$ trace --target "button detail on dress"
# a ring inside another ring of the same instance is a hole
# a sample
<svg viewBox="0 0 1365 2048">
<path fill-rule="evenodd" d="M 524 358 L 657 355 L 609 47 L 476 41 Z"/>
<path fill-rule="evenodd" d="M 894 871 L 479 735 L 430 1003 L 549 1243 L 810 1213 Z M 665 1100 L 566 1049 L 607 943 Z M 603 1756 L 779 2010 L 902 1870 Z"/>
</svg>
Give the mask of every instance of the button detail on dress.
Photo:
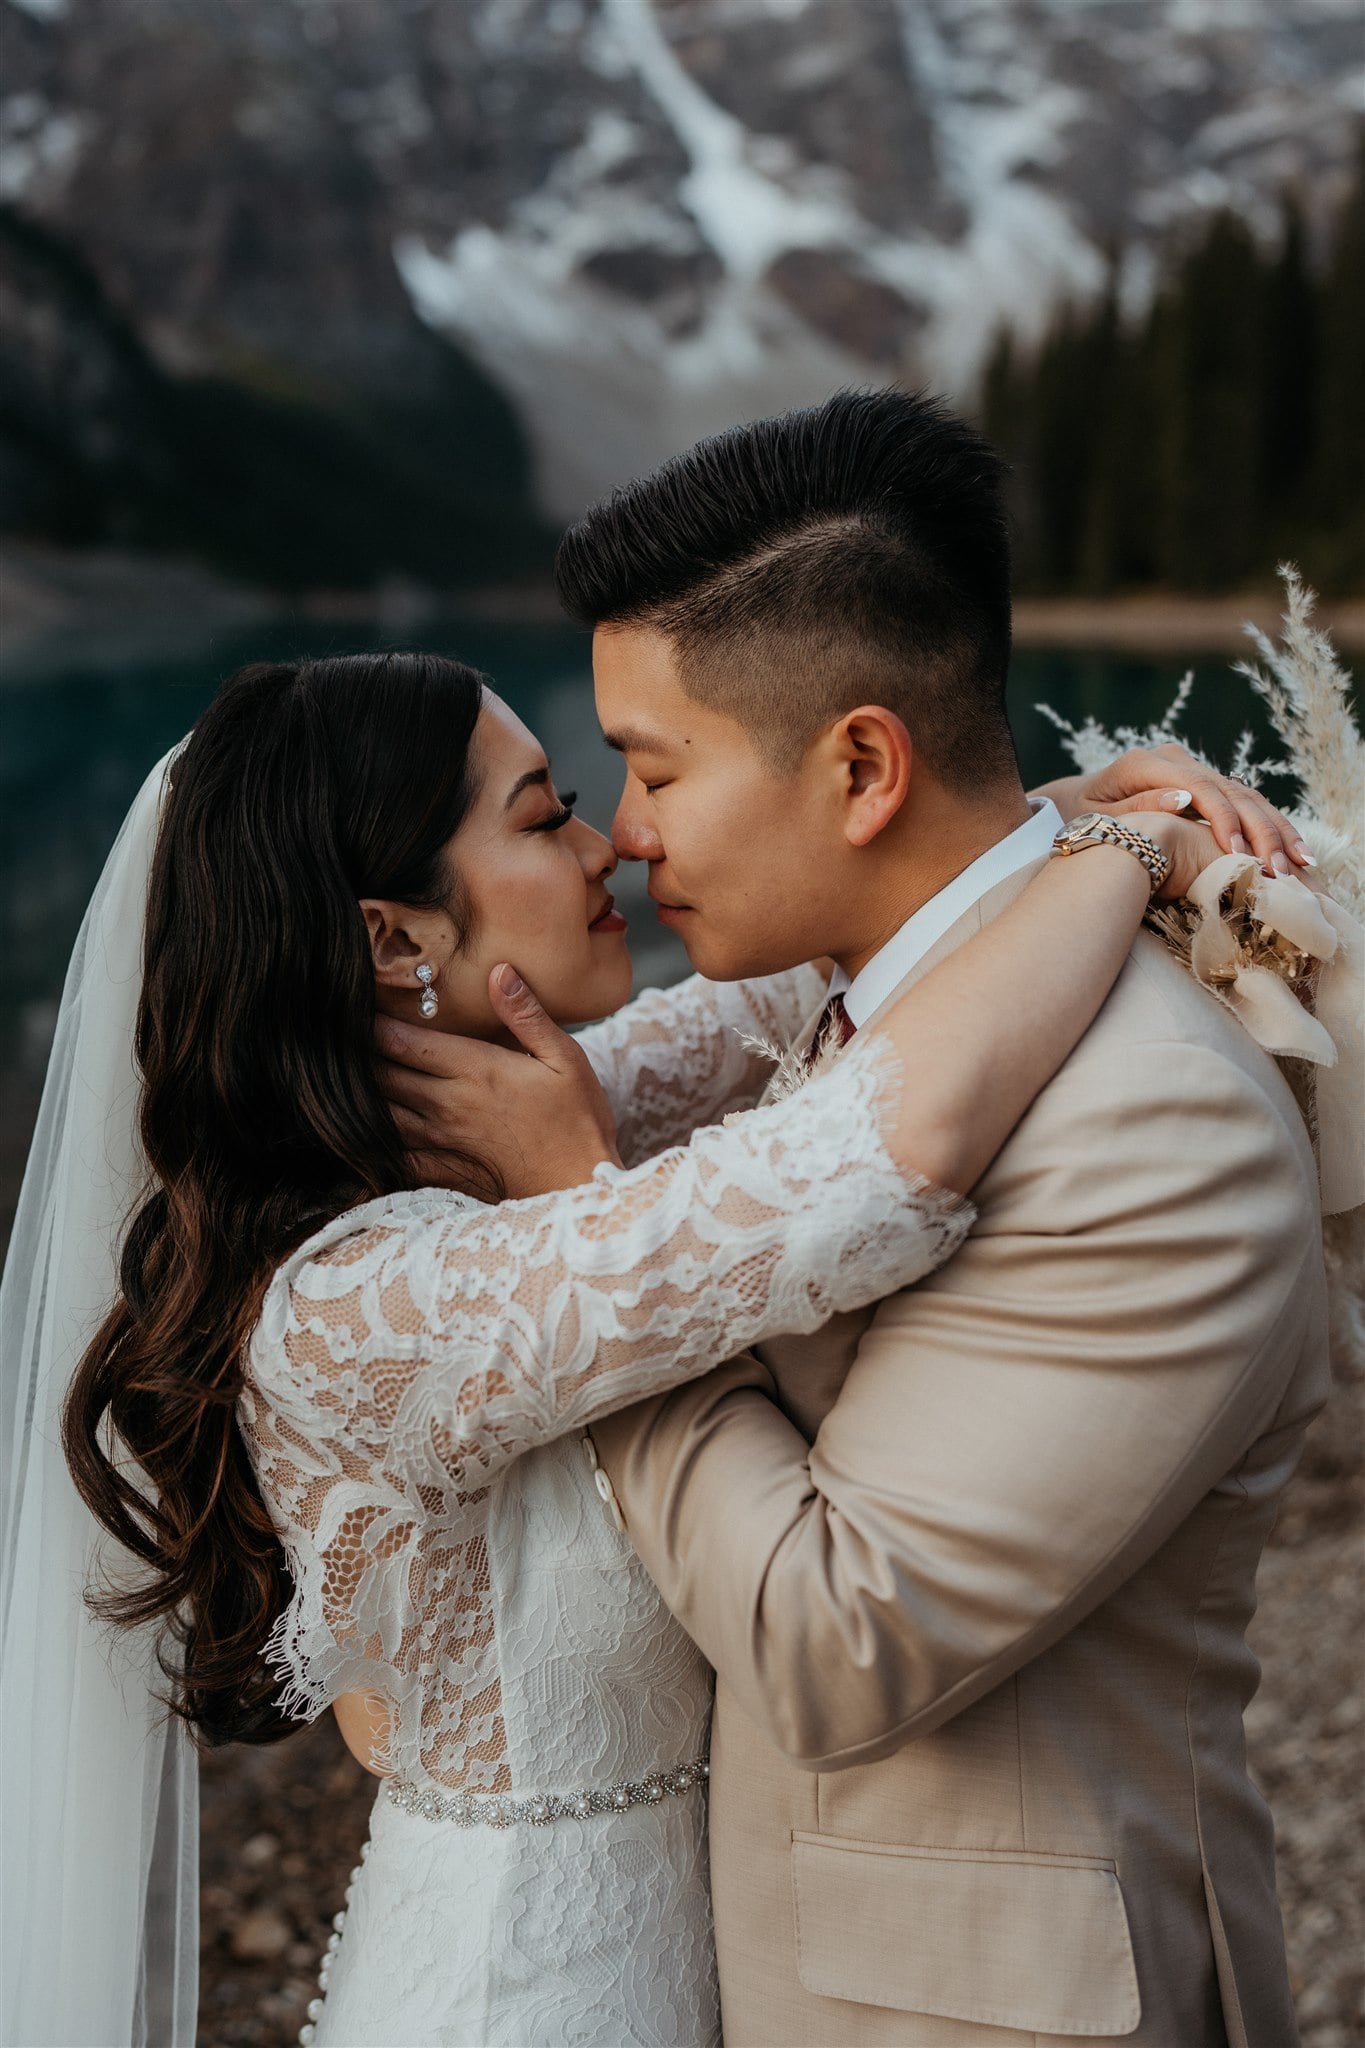
<svg viewBox="0 0 1365 2048">
<path fill-rule="evenodd" d="M 598 1493 L 608 1510 L 614 1525 L 618 1531 L 624 1532 L 626 1524 L 609 1475 L 599 1464 L 594 1467 L 594 1482 Z"/>
</svg>

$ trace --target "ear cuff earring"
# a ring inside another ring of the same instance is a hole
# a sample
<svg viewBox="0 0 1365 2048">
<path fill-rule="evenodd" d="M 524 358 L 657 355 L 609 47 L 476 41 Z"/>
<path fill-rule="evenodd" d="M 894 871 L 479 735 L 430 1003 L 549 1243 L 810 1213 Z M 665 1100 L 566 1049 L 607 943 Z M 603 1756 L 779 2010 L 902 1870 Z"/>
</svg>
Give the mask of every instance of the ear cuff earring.
<svg viewBox="0 0 1365 2048">
<path fill-rule="evenodd" d="M 419 1006 L 422 1017 L 429 1019 L 437 1015 L 438 1005 L 438 998 L 432 985 L 435 977 L 435 969 L 429 963 L 421 963 L 416 970 L 416 975 L 423 988 Z"/>
</svg>

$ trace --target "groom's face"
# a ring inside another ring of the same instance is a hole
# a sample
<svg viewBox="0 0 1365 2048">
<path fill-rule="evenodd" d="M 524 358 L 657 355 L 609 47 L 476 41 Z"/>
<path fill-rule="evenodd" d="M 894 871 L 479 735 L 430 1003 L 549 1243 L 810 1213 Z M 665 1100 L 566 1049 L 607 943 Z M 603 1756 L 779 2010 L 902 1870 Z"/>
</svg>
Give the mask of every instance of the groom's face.
<svg viewBox="0 0 1365 2048">
<path fill-rule="evenodd" d="M 667 637 L 648 627 L 602 627 L 593 637 L 597 711 L 607 742 L 624 756 L 627 777 L 611 833 L 617 854 L 649 863 L 649 891 L 662 922 L 678 932 L 694 967 L 712 979 L 725 980 L 776 972 L 839 948 L 839 905 L 848 901 L 848 855 L 836 780 L 817 743 L 792 774 L 775 774 L 742 724 L 686 694 Z"/>
</svg>

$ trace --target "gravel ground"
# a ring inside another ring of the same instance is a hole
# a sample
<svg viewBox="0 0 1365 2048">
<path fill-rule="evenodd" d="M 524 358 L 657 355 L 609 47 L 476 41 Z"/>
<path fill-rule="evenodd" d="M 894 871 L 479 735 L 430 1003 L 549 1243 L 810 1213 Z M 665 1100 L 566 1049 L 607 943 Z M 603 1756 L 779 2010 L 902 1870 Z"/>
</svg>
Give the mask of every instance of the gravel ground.
<svg viewBox="0 0 1365 2048">
<path fill-rule="evenodd" d="M 1365 1668 L 1365 1572 L 1361 1533 L 1365 1494 L 1365 1387 L 1344 1383 L 1314 1430 L 1260 1576 L 1261 1605 L 1251 1633 L 1264 1665 L 1264 1681 L 1247 1719 L 1253 1767 L 1274 1808 L 1279 1839 L 1279 1879 L 1304 2048 L 1351 2048 L 1365 2037 L 1365 1852 Z M 203 1975 L 199 2048 L 288 2048 L 307 2014 L 319 1959 L 367 1828 L 374 1783 L 348 1758 L 328 1716 L 324 1723 L 269 1750 L 232 1750 L 207 1759 L 203 1775 Z"/>
<path fill-rule="evenodd" d="M 1250 1636 L 1263 1665 L 1263 1682 L 1246 1716 L 1251 1765 L 1275 1812 L 1279 1884 L 1303 2048 L 1353 2048 L 1365 2039 L 1365 1542 L 1365 1358 L 1341 1373 L 1335 1397 L 1314 1426 L 1259 1575 L 1260 1606 Z"/>
</svg>

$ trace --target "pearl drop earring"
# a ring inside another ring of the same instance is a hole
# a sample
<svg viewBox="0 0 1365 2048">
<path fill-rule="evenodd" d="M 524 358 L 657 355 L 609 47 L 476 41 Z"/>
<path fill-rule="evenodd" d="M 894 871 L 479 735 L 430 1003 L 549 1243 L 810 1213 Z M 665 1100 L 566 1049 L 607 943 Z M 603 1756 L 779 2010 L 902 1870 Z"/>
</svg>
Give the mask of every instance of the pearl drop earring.
<svg viewBox="0 0 1365 2048">
<path fill-rule="evenodd" d="M 432 985 L 435 977 L 435 969 L 430 964 L 422 963 L 416 968 L 416 975 L 423 988 L 419 1008 L 422 1016 L 428 1019 L 433 1018 L 438 1012 L 438 998 Z"/>
</svg>

